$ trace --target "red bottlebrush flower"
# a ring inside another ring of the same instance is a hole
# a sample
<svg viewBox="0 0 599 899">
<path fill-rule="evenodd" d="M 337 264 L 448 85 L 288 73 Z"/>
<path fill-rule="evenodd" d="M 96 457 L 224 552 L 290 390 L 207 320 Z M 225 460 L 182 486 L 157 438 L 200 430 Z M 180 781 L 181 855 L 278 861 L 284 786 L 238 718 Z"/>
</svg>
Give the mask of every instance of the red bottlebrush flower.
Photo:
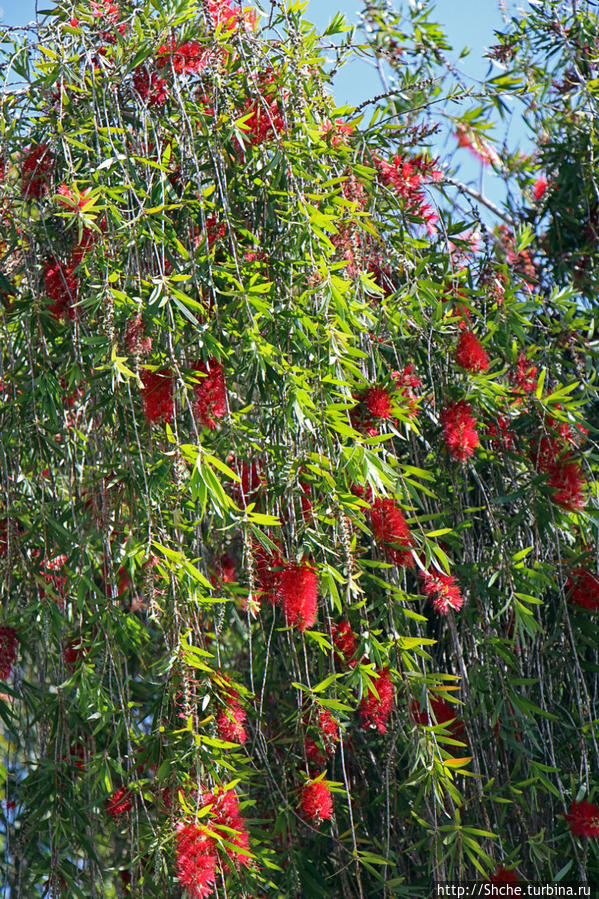
<svg viewBox="0 0 599 899">
<path fill-rule="evenodd" d="M 107 813 L 115 820 L 120 816 L 131 810 L 133 803 L 133 794 L 124 785 L 114 791 L 106 801 L 105 805 Z"/>
<path fill-rule="evenodd" d="M 394 500 L 390 498 L 378 498 L 373 503 L 370 510 L 371 525 L 374 536 L 377 543 L 389 559 L 399 566 L 409 566 L 415 564 L 410 550 L 414 545 L 414 541 L 409 529 L 402 511 Z"/>
<path fill-rule="evenodd" d="M 271 554 L 259 541 L 254 541 L 252 545 L 252 553 L 257 582 L 261 597 L 267 600 L 272 605 L 276 604 L 279 600 L 278 587 L 280 574 L 284 566 L 284 560 L 278 548 Z"/>
<path fill-rule="evenodd" d="M 511 884 L 516 884 L 520 882 L 518 877 L 514 869 L 508 869 L 498 866 L 495 872 L 490 879 L 490 883 Z M 511 895 L 509 891 L 504 895 Z"/>
<path fill-rule="evenodd" d="M 203 795 L 203 807 L 211 804 L 209 828 L 217 831 L 220 827 L 224 828 L 223 837 L 226 841 L 232 844 L 237 848 L 231 857 L 236 867 L 240 865 L 248 866 L 252 860 L 249 854 L 249 835 L 239 807 L 239 800 L 234 789 L 222 791 L 217 788 L 212 792 Z M 235 834 L 230 833 L 235 830 Z"/>
<path fill-rule="evenodd" d="M 455 353 L 455 358 L 458 365 L 464 369 L 471 372 L 479 372 L 486 371 L 489 367 L 489 359 L 484 349 L 479 341 L 472 331 L 467 330 L 463 330 L 460 334 Z"/>
<path fill-rule="evenodd" d="M 531 394 L 535 392 L 538 383 L 537 374 L 538 370 L 536 366 L 531 364 L 524 353 L 520 353 L 517 362 L 516 367 L 510 374 L 510 380 L 516 389 L 523 391 L 524 393 Z"/>
<path fill-rule="evenodd" d="M 332 628 L 333 641 L 335 648 L 344 661 L 346 665 L 352 668 L 358 663 L 355 657 L 358 647 L 356 637 L 349 622 L 342 620 Z"/>
<path fill-rule="evenodd" d="M 220 710 L 216 717 L 216 723 L 219 736 L 223 740 L 234 743 L 245 744 L 247 737 L 247 733 L 244 726 L 246 718 L 246 712 L 238 705 L 231 703 L 228 707 Z"/>
<path fill-rule="evenodd" d="M 169 368 L 153 372 L 146 370 L 142 371 L 140 376 L 143 384 L 142 399 L 145 416 L 148 422 L 159 421 L 172 422 L 174 415 L 173 384 L 173 375 Z"/>
<path fill-rule="evenodd" d="M 456 707 L 451 705 L 442 698 L 435 695 L 428 695 L 428 704 L 422 709 L 418 700 L 411 700 L 409 707 L 410 714 L 416 724 L 426 726 L 445 725 L 451 721 L 449 728 L 454 738 L 461 739 L 464 735 L 464 726 L 462 721 L 458 718 Z"/>
<path fill-rule="evenodd" d="M 309 563 L 303 562 L 298 564 L 288 563 L 279 574 L 277 588 L 278 599 L 282 608 L 288 625 L 297 627 L 302 632 L 313 626 L 316 620 L 318 595 L 318 575 Z"/>
<path fill-rule="evenodd" d="M 74 669 L 83 658 L 87 651 L 87 647 L 85 647 L 81 644 L 80 640 L 74 639 L 65 646 L 63 650 L 63 659 L 66 666 L 71 669 Z"/>
<path fill-rule="evenodd" d="M 125 335 L 125 343 L 129 352 L 135 356 L 144 356 L 150 353 L 152 348 L 152 337 L 145 337 L 145 328 L 142 316 L 138 316 L 134 319 L 132 319 L 127 323 Z"/>
<path fill-rule="evenodd" d="M 572 571 L 566 582 L 565 589 L 568 600 L 571 604 L 577 605 L 590 611 L 599 611 L 599 575 L 581 566 Z"/>
<path fill-rule="evenodd" d="M 220 580 L 225 583 L 234 583 L 237 579 L 236 564 L 234 558 L 226 551 L 217 562 L 217 575 Z"/>
<path fill-rule="evenodd" d="M 511 426 L 509 417 L 502 415 L 497 415 L 493 422 L 489 422 L 486 429 L 489 440 L 490 447 L 497 452 L 504 450 L 513 450 L 515 443 L 515 436 Z"/>
<path fill-rule="evenodd" d="M 418 398 L 414 390 L 422 386 L 422 381 L 414 372 L 416 367 L 412 364 L 410 364 L 401 371 L 393 371 L 391 375 L 395 383 L 398 393 L 402 396 L 406 398 L 411 416 L 416 416 L 418 412 L 418 408 L 417 404 Z"/>
<path fill-rule="evenodd" d="M 535 182 L 533 186 L 532 191 L 533 199 L 537 202 L 541 200 L 546 193 L 548 185 L 548 179 L 544 176 L 540 176 Z"/>
<path fill-rule="evenodd" d="M 54 160 L 51 152 L 46 144 L 40 144 L 32 148 L 29 148 L 23 158 L 21 166 L 21 194 L 27 198 L 40 199 L 48 190 L 48 177 Z"/>
<path fill-rule="evenodd" d="M 595 805 L 590 803 L 586 800 L 572 801 L 570 805 L 570 809 L 565 818 L 569 825 L 572 834 L 587 838 L 595 838 L 599 837 L 599 808 Z"/>
<path fill-rule="evenodd" d="M 60 554 L 51 558 L 43 560 L 40 567 L 43 579 L 55 590 L 57 595 L 56 600 L 57 605 L 62 609 L 65 603 L 67 578 L 59 573 L 66 562 L 67 558 L 65 554 Z M 40 588 L 40 596 L 45 597 L 46 595 L 45 591 Z"/>
<path fill-rule="evenodd" d="M 47 262 L 43 274 L 44 288 L 47 295 L 52 302 L 48 309 L 55 318 L 59 319 L 66 314 L 72 320 L 75 316 L 76 311 L 73 305 L 77 300 L 78 288 L 77 278 L 73 274 L 73 266 L 67 266 L 55 260 Z"/>
<path fill-rule="evenodd" d="M 587 500 L 584 490 L 586 483 L 581 471 L 579 463 L 566 456 L 551 467 L 548 483 L 553 490 L 552 501 L 568 511 L 576 511 L 585 507 Z"/>
<path fill-rule="evenodd" d="M 200 422 L 203 426 L 213 430 L 217 427 L 217 420 L 223 418 L 227 411 L 227 395 L 222 364 L 213 359 L 206 362 L 196 362 L 193 370 L 203 375 L 193 387 L 195 396 L 194 408 Z"/>
<path fill-rule="evenodd" d="M 440 417 L 443 428 L 444 438 L 449 454 L 458 461 L 463 462 L 473 455 L 479 444 L 479 438 L 476 429 L 476 420 L 473 415 L 471 405 L 464 401 L 448 404 L 443 410 Z"/>
<path fill-rule="evenodd" d="M 257 495 L 263 485 L 260 463 L 255 461 L 247 462 L 240 462 L 234 456 L 230 455 L 227 460 L 230 467 L 237 473 L 241 480 L 241 483 L 236 482 L 229 488 L 231 493 L 237 504 L 244 508 L 251 502 L 257 501 Z"/>
<path fill-rule="evenodd" d="M 395 705 L 395 692 L 393 682 L 387 668 L 377 669 L 379 677 L 375 680 L 374 685 L 379 697 L 370 689 L 368 695 L 362 698 L 359 709 L 362 729 L 368 729 L 374 727 L 381 735 L 387 731 L 387 721 Z"/>
<path fill-rule="evenodd" d="M 204 899 L 212 894 L 216 877 L 216 868 L 218 860 L 216 852 L 214 839 L 206 835 L 194 824 L 184 825 L 180 823 L 177 827 L 176 840 L 176 859 L 177 877 L 180 883 L 188 893 L 191 899 Z"/>
<path fill-rule="evenodd" d="M 325 781 L 321 780 L 307 782 L 302 789 L 300 805 L 300 809 L 303 815 L 309 820 L 315 822 L 317 826 L 324 820 L 331 820 L 333 813 L 333 802 L 329 786 Z"/>
<path fill-rule="evenodd" d="M 18 644 L 17 632 L 14 628 L 5 626 L 0 626 L 0 680 L 5 681 L 11 676 L 12 668 L 17 656 Z"/>
<path fill-rule="evenodd" d="M 176 48 L 173 41 L 170 45 L 162 45 L 158 50 L 156 56 L 156 64 L 159 68 L 163 68 L 172 62 L 173 68 L 176 73 L 196 74 L 205 68 L 210 58 L 210 51 L 204 48 L 196 41 L 190 41 Z"/>
<path fill-rule="evenodd" d="M 426 595 L 431 599 L 434 609 L 441 614 L 446 615 L 450 609 L 459 610 L 463 604 L 464 600 L 461 594 L 460 589 L 453 576 L 427 572 L 422 575 L 424 582 L 423 588 Z"/>
<path fill-rule="evenodd" d="M 227 31 L 237 28 L 239 25 L 243 25 L 247 30 L 252 30 L 256 27 L 257 21 L 257 15 L 255 10 L 250 8 L 244 9 L 234 3 L 233 0 L 208 0 L 207 6 L 208 12 L 216 29 L 220 25 Z"/>
<path fill-rule="evenodd" d="M 439 181 L 443 174 L 435 167 L 436 161 L 419 156 L 409 159 L 398 154 L 389 162 L 375 157 L 374 161 L 378 174 L 383 183 L 394 190 L 405 201 L 407 212 L 423 220 L 429 233 L 434 233 L 437 216 L 426 201 L 426 197 L 423 188 L 427 183 Z"/>
<path fill-rule="evenodd" d="M 140 67 L 134 70 L 133 77 L 133 85 L 142 100 L 152 106 L 159 105 L 164 105 L 169 96 L 168 86 L 166 80 L 160 77 L 155 73 L 149 73 L 145 67 Z"/>
<path fill-rule="evenodd" d="M 376 418 L 387 419 L 391 418 L 391 405 L 392 401 L 389 393 L 385 388 L 381 387 L 373 386 L 363 395 L 362 400 L 366 406 L 370 414 Z"/>
</svg>

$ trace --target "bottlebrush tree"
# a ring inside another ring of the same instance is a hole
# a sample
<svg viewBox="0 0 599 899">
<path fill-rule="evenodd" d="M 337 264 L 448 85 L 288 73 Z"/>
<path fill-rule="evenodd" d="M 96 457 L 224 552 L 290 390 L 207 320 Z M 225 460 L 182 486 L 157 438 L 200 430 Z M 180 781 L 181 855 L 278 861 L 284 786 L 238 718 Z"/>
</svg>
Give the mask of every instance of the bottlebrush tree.
<svg viewBox="0 0 599 899">
<path fill-rule="evenodd" d="M 376 1 L 366 4 L 360 46 L 337 17 L 323 37 L 305 23 L 299 3 L 245 9 L 227 0 L 58 4 L 34 30 L 5 34 L 2 107 L 1 517 L 2 615 L 0 622 L 4 887 L 13 897 L 406 896 L 435 879 L 598 879 L 597 632 L 598 628 L 595 354 L 592 312 L 582 303 L 571 249 L 554 255 L 565 187 L 552 189 L 553 218 L 530 221 L 529 198 L 542 199 L 538 161 L 502 158 L 480 127 L 479 112 L 441 104 L 460 97 L 444 38 L 427 7 L 413 3 L 404 19 Z M 453 170 L 429 148 L 439 107 L 455 138 L 525 191 L 503 210 L 501 227 L 484 226 Z M 382 97 L 362 107 L 335 108 L 324 54 L 333 44 L 339 62 L 359 51 L 397 75 Z M 515 19 L 502 38 L 516 67 L 564 49 L 564 28 L 537 44 Z M 485 102 L 501 108 L 510 79 L 485 85 Z M 598 26 L 590 11 L 571 13 L 589 31 Z M 561 23 L 564 4 L 543 4 Z"/>
</svg>

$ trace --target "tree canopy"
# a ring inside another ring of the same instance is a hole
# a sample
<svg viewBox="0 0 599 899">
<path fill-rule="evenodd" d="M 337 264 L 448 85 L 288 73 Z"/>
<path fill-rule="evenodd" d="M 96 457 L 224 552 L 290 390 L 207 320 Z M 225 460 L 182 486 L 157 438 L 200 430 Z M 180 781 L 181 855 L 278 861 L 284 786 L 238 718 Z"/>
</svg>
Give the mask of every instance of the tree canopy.
<svg viewBox="0 0 599 899">
<path fill-rule="evenodd" d="M 337 16 L 320 35 L 294 0 L 243 8 L 229 0 L 58 3 L 31 28 L 5 30 L 2 47 L 1 155 L 0 548 L 2 611 L 0 622 L 3 886 L 10 897 L 409 897 L 441 880 L 599 881 L 598 732 L 597 429 L 595 311 L 598 218 L 596 110 L 599 21 L 590 3 L 538 0 L 506 22 L 490 52 L 490 76 L 475 90 L 465 84 L 430 3 L 413 1 L 396 12 L 383 0 L 365 2 L 359 31 Z M 381 95 L 356 107 L 335 107 L 335 72 L 358 54 L 380 68 Z M 459 177 L 461 147 L 505 180 L 502 208 Z M 502 142 L 501 125 L 520 115 L 537 146 L 527 157 Z M 456 154 L 435 153 L 443 130 Z"/>
</svg>

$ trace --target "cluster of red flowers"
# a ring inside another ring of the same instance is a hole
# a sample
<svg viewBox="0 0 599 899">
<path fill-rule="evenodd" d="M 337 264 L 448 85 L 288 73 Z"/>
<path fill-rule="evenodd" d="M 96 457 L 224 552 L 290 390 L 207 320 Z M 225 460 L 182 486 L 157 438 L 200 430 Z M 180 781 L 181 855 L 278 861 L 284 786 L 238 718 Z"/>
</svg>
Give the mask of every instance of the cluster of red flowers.
<svg viewBox="0 0 599 899">
<path fill-rule="evenodd" d="M 152 348 L 152 338 L 145 335 L 145 326 L 140 314 L 136 318 L 132 319 L 127 323 L 125 335 L 125 343 L 130 354 L 137 357 L 144 356 L 150 353 Z"/>
<path fill-rule="evenodd" d="M 531 364 L 524 353 L 520 353 L 518 357 L 516 366 L 510 374 L 510 380 L 516 389 L 528 394 L 534 393 L 537 387 L 537 367 Z"/>
<path fill-rule="evenodd" d="M 565 588 L 567 597 L 569 602 L 591 611 L 599 611 L 599 575 L 580 565 L 571 572 L 566 582 Z"/>
<path fill-rule="evenodd" d="M 388 420 L 392 418 L 392 394 L 384 387 L 375 385 L 362 393 L 354 394 L 354 398 L 360 404 L 350 411 L 350 420 L 353 428 L 369 436 L 377 436 L 378 428 L 375 420 Z"/>
<path fill-rule="evenodd" d="M 178 825 L 176 835 L 176 861 L 177 877 L 180 883 L 188 893 L 191 899 L 204 899 L 212 894 L 216 876 L 217 857 L 214 839 L 206 835 L 196 824 Z"/>
<path fill-rule="evenodd" d="M 324 820 L 331 820 L 333 813 L 333 803 L 330 789 L 326 781 L 322 780 L 313 780 L 306 783 L 302 789 L 300 805 L 301 811 L 308 820 L 315 822 L 317 826 Z"/>
<path fill-rule="evenodd" d="M 331 755 L 335 753 L 337 744 L 339 740 L 339 724 L 325 708 L 318 708 L 314 723 L 317 730 L 320 743 L 323 747 L 327 755 Z M 326 757 L 322 753 L 320 748 L 311 736 L 307 736 L 305 742 L 306 756 L 309 762 L 315 765 L 323 765 L 326 761 Z M 311 722 L 306 721 L 307 724 Z"/>
<path fill-rule="evenodd" d="M 395 564 L 399 566 L 409 566 L 414 564 L 411 549 L 414 545 L 414 540 L 406 522 L 403 512 L 394 500 L 390 498 L 377 498 L 370 507 L 370 514 L 372 530 L 376 541 L 387 557 Z"/>
<path fill-rule="evenodd" d="M 306 562 L 300 563 L 287 563 L 280 572 L 277 579 L 277 597 L 285 616 L 288 625 L 297 627 L 302 632 L 314 625 L 317 614 L 318 592 L 318 576 L 312 565 Z"/>
<path fill-rule="evenodd" d="M 159 421 L 172 422 L 174 415 L 174 403 L 173 394 L 174 380 L 171 370 L 166 368 L 153 372 L 144 369 L 140 375 L 143 386 L 142 392 L 142 398 L 144 413 L 148 423 Z"/>
<path fill-rule="evenodd" d="M 194 384 L 195 403 L 194 408 L 200 423 L 204 426 L 212 430 L 217 427 L 217 420 L 225 416 L 227 411 L 227 395 L 223 367 L 216 359 L 211 359 L 207 363 L 202 361 L 194 364 L 194 371 L 199 374 L 198 382 Z"/>
<path fill-rule="evenodd" d="M 164 105 L 169 95 L 169 90 L 166 80 L 154 72 L 150 72 L 145 66 L 141 66 L 133 71 L 133 85 L 136 91 L 142 100 L 149 105 L 154 106 Z"/>
<path fill-rule="evenodd" d="M 210 58 L 210 52 L 204 48 L 196 41 L 190 41 L 177 47 L 175 41 L 160 46 L 156 55 L 156 64 L 159 69 L 171 64 L 175 73 L 180 74 L 197 74 L 205 68 Z"/>
<path fill-rule="evenodd" d="M 472 331 L 468 330 L 462 330 L 458 342 L 455 353 L 455 358 L 458 365 L 464 369 L 471 372 L 479 372 L 486 371 L 489 367 L 489 359 L 484 349 L 479 341 Z"/>
<path fill-rule="evenodd" d="M 416 416 L 418 412 L 418 398 L 415 390 L 422 386 L 422 381 L 415 373 L 415 365 L 409 364 L 401 371 L 393 371 L 391 375 L 395 384 L 398 394 L 406 399 L 411 416 Z"/>
<path fill-rule="evenodd" d="M 229 31 L 234 29 L 241 25 L 246 28 L 251 30 L 255 29 L 257 22 L 257 14 L 255 10 L 251 8 L 243 9 L 231 0 L 208 0 L 207 5 L 207 9 L 215 28 L 222 26 L 225 30 Z"/>
<path fill-rule="evenodd" d="M 428 696 L 428 704 L 421 708 L 420 702 L 415 699 L 410 702 L 409 710 L 412 718 L 416 724 L 425 726 L 448 725 L 453 735 L 456 739 L 461 739 L 464 734 L 464 726 L 462 721 L 458 717 L 455 708 L 440 697 L 433 694 Z"/>
<path fill-rule="evenodd" d="M 334 646 L 346 665 L 352 668 L 356 665 L 358 660 L 355 658 L 358 646 L 356 636 L 349 622 L 344 619 L 333 627 L 332 632 Z"/>
<path fill-rule="evenodd" d="M 376 670 L 378 677 L 373 684 L 377 692 L 369 688 L 368 695 L 363 697 L 360 704 L 359 713 L 361 720 L 361 728 L 366 729 L 374 727 L 381 734 L 386 732 L 388 719 L 395 705 L 395 692 L 390 673 L 387 668 Z"/>
<path fill-rule="evenodd" d="M 511 426 L 510 417 L 498 413 L 493 420 L 488 422 L 486 429 L 490 447 L 497 452 L 514 449 L 515 441 L 515 435 Z"/>
<path fill-rule="evenodd" d="M 44 559 L 40 566 L 43 579 L 55 590 L 57 595 L 56 601 L 60 608 L 64 608 L 66 596 L 66 590 L 67 580 L 66 576 L 60 573 L 64 566 L 67 560 L 66 554 L 59 554 L 51 558 Z M 46 595 L 44 590 L 40 589 L 40 594 L 43 598 Z"/>
<path fill-rule="evenodd" d="M 49 182 L 49 175 L 54 162 L 54 157 L 47 145 L 42 143 L 36 146 L 28 148 L 22 160 L 21 167 L 21 194 L 28 199 L 34 198 L 39 200 L 47 191 Z"/>
<path fill-rule="evenodd" d="M 178 880 L 193 899 L 202 899 L 212 894 L 218 860 L 218 843 L 216 838 L 205 831 L 201 825 L 180 823 L 177 827 L 176 838 L 176 863 Z M 244 819 L 241 814 L 237 795 L 234 789 L 224 790 L 217 787 L 213 791 L 204 793 L 201 797 L 200 812 L 207 809 L 207 814 L 202 815 L 201 820 L 212 833 L 222 831 L 222 839 L 234 847 L 232 850 L 226 849 L 227 857 L 237 867 L 250 865 L 249 836 Z M 229 870 L 228 862 L 223 860 L 222 864 L 225 872 Z"/>
<path fill-rule="evenodd" d="M 433 233 L 438 216 L 427 201 L 423 189 L 426 184 L 440 181 L 442 177 L 441 171 L 435 168 L 436 160 L 428 160 L 423 156 L 418 156 L 410 159 L 398 154 L 389 162 L 377 158 L 373 160 L 380 178 L 385 185 L 393 189 L 405 202 L 407 212 L 423 220 L 429 233 Z"/>
<path fill-rule="evenodd" d="M 569 812 L 564 816 L 569 825 L 572 834 L 587 838 L 599 838 L 599 808 L 586 800 L 576 801 L 571 801 Z"/>
<path fill-rule="evenodd" d="M 256 97 L 248 97 L 240 113 L 239 118 L 243 118 L 243 124 L 239 126 L 247 136 L 252 145 L 257 146 L 262 144 L 274 136 L 286 133 L 287 128 L 279 100 L 279 91 L 274 74 L 267 72 L 259 75 L 256 80 L 255 91 Z"/>
<path fill-rule="evenodd" d="M 126 786 L 122 786 L 115 791 L 111 795 L 106 801 L 105 805 L 107 813 L 115 820 L 122 815 L 131 810 L 133 803 L 133 795 Z"/>
<path fill-rule="evenodd" d="M 18 644 L 17 632 L 14 628 L 6 626 L 0 626 L 0 680 L 5 681 L 11 676 L 12 668 L 17 656 Z"/>
<path fill-rule="evenodd" d="M 458 584 L 453 576 L 436 573 L 425 572 L 422 574 L 424 592 L 431 601 L 436 612 L 446 615 L 451 608 L 457 611 L 462 607 L 464 600 Z"/>
<path fill-rule="evenodd" d="M 245 729 L 246 713 L 242 707 L 238 691 L 228 684 L 226 678 L 222 677 L 224 684 L 219 692 L 224 704 L 216 716 L 216 722 L 219 735 L 223 740 L 234 743 L 244 744 L 247 738 L 247 734 Z"/>
<path fill-rule="evenodd" d="M 579 429 L 579 435 L 575 435 L 567 423 L 548 418 L 545 423 L 546 433 L 532 442 L 532 460 L 538 470 L 548 475 L 548 484 L 552 489 L 552 501 L 566 510 L 573 511 L 584 508 L 586 501 L 585 488 L 586 482 L 582 472 L 580 462 L 572 455 L 571 448 L 576 446 L 580 435 L 584 434 L 586 429 Z"/>
<path fill-rule="evenodd" d="M 495 872 L 490 879 L 490 883 L 505 884 L 515 884 L 519 883 L 519 879 L 516 873 L 513 869 L 508 869 L 498 866 Z M 509 890 L 507 891 L 502 891 L 502 895 L 507 896 L 516 895 L 515 891 L 510 892 Z"/>
<path fill-rule="evenodd" d="M 44 289 L 52 304 L 48 307 L 50 312 L 58 319 L 66 315 L 73 320 L 76 311 L 73 304 L 77 302 L 78 288 L 78 282 L 73 273 L 75 266 L 71 264 L 67 265 L 54 260 L 47 262 L 43 273 Z"/>
<path fill-rule="evenodd" d="M 533 186 L 532 191 L 533 198 L 535 202 L 539 202 L 545 195 L 547 191 L 548 185 L 548 181 L 546 177 L 542 175 L 535 182 Z"/>
<path fill-rule="evenodd" d="M 472 413 L 472 407 L 464 400 L 447 405 L 443 410 L 440 417 L 446 446 L 450 455 L 458 461 L 463 462 L 473 455 L 479 444 L 479 438 L 476 428 L 477 423 Z"/>
</svg>

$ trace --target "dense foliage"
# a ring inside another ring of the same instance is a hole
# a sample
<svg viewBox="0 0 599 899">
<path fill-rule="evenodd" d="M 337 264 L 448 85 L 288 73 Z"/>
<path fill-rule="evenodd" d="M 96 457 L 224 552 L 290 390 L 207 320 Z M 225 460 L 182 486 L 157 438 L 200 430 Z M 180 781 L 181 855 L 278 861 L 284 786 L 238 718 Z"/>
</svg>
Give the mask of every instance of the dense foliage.
<svg viewBox="0 0 599 899">
<path fill-rule="evenodd" d="M 506 24 L 489 56 L 506 69 L 473 94 L 446 56 L 451 50 L 425 2 L 395 14 L 383 1 L 365 3 L 361 35 L 336 18 L 323 37 L 303 20 L 302 3 L 273 3 L 265 13 L 223 0 L 58 4 L 35 29 L 4 35 L 2 104 L 0 417 L 2 616 L 0 621 L 4 882 L 10 896 L 418 896 L 435 879 L 599 880 L 598 729 L 597 421 L 593 297 L 596 274 L 595 102 L 598 20 L 586 4 L 538 3 Z M 485 224 L 491 204 L 430 149 L 439 126 L 448 128 L 458 155 L 464 146 L 506 180 L 508 199 L 496 225 Z M 330 87 L 336 69 L 355 54 L 367 55 L 382 71 L 382 96 L 361 107 L 336 109 Z M 485 123 L 492 108 L 507 116 L 519 102 L 540 147 L 528 158 L 498 150 Z"/>
</svg>

